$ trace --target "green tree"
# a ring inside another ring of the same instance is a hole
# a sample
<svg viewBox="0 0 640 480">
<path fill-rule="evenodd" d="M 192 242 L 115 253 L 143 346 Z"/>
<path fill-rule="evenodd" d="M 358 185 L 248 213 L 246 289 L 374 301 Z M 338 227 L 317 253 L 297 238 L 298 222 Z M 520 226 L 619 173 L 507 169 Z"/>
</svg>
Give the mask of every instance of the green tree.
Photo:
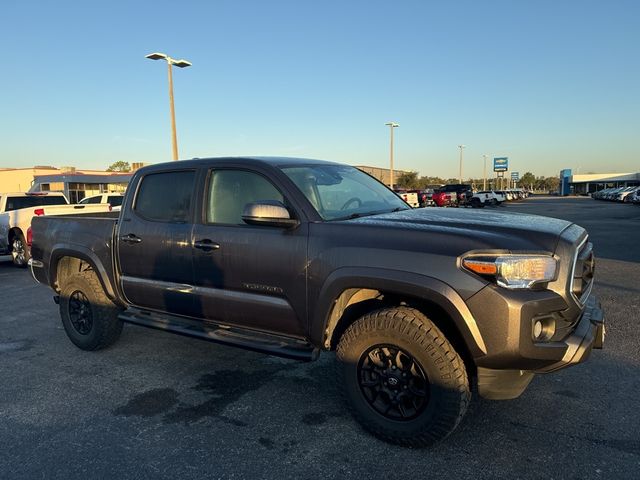
<svg viewBox="0 0 640 480">
<path fill-rule="evenodd" d="M 560 182 L 559 178 L 554 176 L 555 177 L 548 177 L 544 179 L 544 189 L 550 192 L 556 192 L 559 190 L 559 186 Z"/>
<path fill-rule="evenodd" d="M 418 173 L 414 171 L 408 172 L 402 174 L 395 179 L 395 187 L 410 189 L 415 189 L 420 188 L 420 185 L 418 177 Z"/>
<path fill-rule="evenodd" d="M 107 171 L 114 172 L 129 172 L 131 171 L 131 167 L 129 163 L 130 162 L 121 161 L 117 161 L 110 165 L 107 169 Z"/>
<path fill-rule="evenodd" d="M 536 177 L 531 172 L 527 172 L 523 174 L 518 183 L 519 186 L 525 188 L 529 189 L 533 189 L 535 187 L 536 181 Z"/>
</svg>

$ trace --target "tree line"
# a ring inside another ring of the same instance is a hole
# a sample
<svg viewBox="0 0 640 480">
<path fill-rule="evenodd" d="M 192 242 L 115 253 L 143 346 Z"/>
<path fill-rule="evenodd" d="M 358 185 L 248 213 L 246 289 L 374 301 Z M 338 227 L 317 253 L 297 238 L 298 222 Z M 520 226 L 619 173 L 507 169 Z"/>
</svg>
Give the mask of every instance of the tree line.
<svg viewBox="0 0 640 480">
<path fill-rule="evenodd" d="M 445 179 L 440 177 L 426 176 L 419 176 L 416 171 L 402 173 L 396 178 L 395 182 L 396 188 L 415 189 L 437 188 L 442 185 L 459 183 L 459 179 L 455 178 L 451 178 Z M 559 185 L 559 177 L 551 177 L 535 176 L 532 172 L 527 172 L 521 176 L 517 184 L 518 188 L 522 188 L 533 191 L 557 192 Z M 487 180 L 487 188 L 496 189 L 500 189 L 500 180 L 490 176 Z M 476 189 L 483 189 L 484 179 L 468 179 L 464 182 L 470 184 Z M 504 188 L 508 188 L 510 177 L 507 172 L 507 178 L 503 182 Z"/>
</svg>

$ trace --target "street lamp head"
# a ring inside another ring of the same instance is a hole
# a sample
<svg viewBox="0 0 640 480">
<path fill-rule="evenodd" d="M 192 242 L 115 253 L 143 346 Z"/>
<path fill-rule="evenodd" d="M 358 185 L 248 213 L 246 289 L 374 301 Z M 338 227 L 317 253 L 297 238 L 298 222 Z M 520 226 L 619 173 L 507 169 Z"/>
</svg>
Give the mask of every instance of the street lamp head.
<svg viewBox="0 0 640 480">
<path fill-rule="evenodd" d="M 176 66 L 180 68 L 183 68 L 188 67 L 192 65 L 191 63 L 183 59 L 179 59 L 181 60 L 172 60 L 171 63 Z"/>
<path fill-rule="evenodd" d="M 463 145 L 459 145 L 458 147 L 461 149 L 465 148 L 467 146 Z"/>
<path fill-rule="evenodd" d="M 399 124 L 393 122 L 389 122 L 384 124 L 387 126 L 389 126 L 393 128 L 398 127 L 399 127 Z"/>
<path fill-rule="evenodd" d="M 168 58 L 166 54 L 160 53 L 155 52 L 147 55 L 145 57 L 153 60 L 166 59 Z"/>
</svg>

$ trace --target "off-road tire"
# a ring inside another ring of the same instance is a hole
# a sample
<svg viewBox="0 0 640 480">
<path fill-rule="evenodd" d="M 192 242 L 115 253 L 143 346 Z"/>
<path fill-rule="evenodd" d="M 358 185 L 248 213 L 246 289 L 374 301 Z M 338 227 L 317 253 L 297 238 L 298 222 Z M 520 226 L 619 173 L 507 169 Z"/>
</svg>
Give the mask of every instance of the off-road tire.
<svg viewBox="0 0 640 480">
<path fill-rule="evenodd" d="M 80 349 L 90 351 L 106 348 L 117 341 L 123 328 L 123 323 L 118 318 L 120 310 L 106 295 L 99 280 L 93 271 L 84 271 L 72 275 L 64 280 L 60 295 L 59 307 L 63 326 L 70 340 Z M 78 303 L 85 306 L 84 312 L 88 312 L 90 322 L 78 323 Z M 85 327 L 79 329 L 78 324 Z"/>
<path fill-rule="evenodd" d="M 466 412 L 471 396 L 469 382 L 464 362 L 443 334 L 426 316 L 416 309 L 405 307 L 379 309 L 362 317 L 352 324 L 342 335 L 337 348 L 337 377 L 342 387 L 342 393 L 354 417 L 364 428 L 383 440 L 391 443 L 416 447 L 428 446 L 448 436 L 458 425 Z M 378 345 L 393 346 L 411 355 L 426 374 L 429 392 L 428 400 L 423 410 L 416 414 L 415 418 L 396 420 L 387 417 L 375 409 L 365 395 L 360 379 L 363 358 L 369 358 L 365 354 Z"/>
<path fill-rule="evenodd" d="M 26 268 L 28 264 L 30 257 L 30 250 L 28 246 L 24 236 L 22 232 L 18 232 L 12 239 L 11 244 L 11 253 L 12 257 L 13 265 L 20 268 Z"/>
</svg>

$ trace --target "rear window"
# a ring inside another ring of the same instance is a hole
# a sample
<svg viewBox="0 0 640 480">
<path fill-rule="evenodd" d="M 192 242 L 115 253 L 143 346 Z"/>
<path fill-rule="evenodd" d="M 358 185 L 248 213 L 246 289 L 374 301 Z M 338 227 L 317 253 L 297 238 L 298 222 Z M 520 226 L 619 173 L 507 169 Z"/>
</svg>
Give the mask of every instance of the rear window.
<svg viewBox="0 0 640 480">
<path fill-rule="evenodd" d="M 134 210 L 138 215 L 149 220 L 165 222 L 179 222 L 184 223 L 190 220 L 191 201 L 194 191 L 195 171 L 174 171 L 146 175 L 141 182 L 136 199 Z"/>
<path fill-rule="evenodd" d="M 8 197 L 7 198 L 5 211 L 11 211 L 25 208 L 29 208 L 41 206 L 60 205 L 66 205 L 67 203 L 65 196 L 57 196 L 39 195 L 37 196 L 30 196 Z"/>
<path fill-rule="evenodd" d="M 80 203 L 83 204 L 97 204 L 101 203 L 102 196 L 95 196 L 91 197 L 88 197 L 83 199 Z"/>
<path fill-rule="evenodd" d="M 123 196 L 109 196 L 108 198 L 108 202 L 112 207 L 121 206 L 123 202 Z"/>
</svg>

